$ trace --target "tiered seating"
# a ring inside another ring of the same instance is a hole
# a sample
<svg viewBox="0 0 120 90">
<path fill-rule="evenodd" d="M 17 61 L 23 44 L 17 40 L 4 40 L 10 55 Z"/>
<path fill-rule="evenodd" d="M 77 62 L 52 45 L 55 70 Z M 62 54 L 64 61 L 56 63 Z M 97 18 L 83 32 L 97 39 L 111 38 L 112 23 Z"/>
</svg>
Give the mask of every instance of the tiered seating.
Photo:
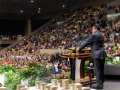
<svg viewBox="0 0 120 90">
<path fill-rule="evenodd" d="M 59 19 L 55 19 L 51 22 L 39 30 L 31 34 L 31 35 L 15 44 L 11 47 L 10 47 L 4 52 L 3 50 L 0 54 L 2 60 L 0 62 L 2 64 L 6 64 L 4 63 L 9 62 L 16 66 L 20 66 L 24 67 L 24 65 L 28 62 L 28 58 L 25 59 L 25 57 L 29 57 L 29 59 L 32 58 L 31 62 L 37 61 L 35 62 L 39 63 L 41 57 L 39 57 L 39 53 L 35 53 L 37 50 L 42 49 L 56 49 L 61 48 L 65 49 L 69 47 L 74 46 L 74 44 L 79 44 L 82 42 L 79 40 L 85 41 L 85 36 L 86 38 L 91 30 L 92 25 L 96 23 L 100 24 L 101 28 L 105 31 L 106 25 L 106 21 L 104 17 L 105 12 L 105 8 L 101 8 L 97 7 L 95 8 L 86 8 L 82 10 L 78 9 L 78 10 L 72 12 L 72 16 L 70 13 L 70 16 L 66 15 L 64 16 L 64 20 L 61 16 L 60 21 Z M 109 39 L 112 36 L 113 39 L 117 40 L 116 42 L 118 43 L 120 39 L 119 40 L 119 35 L 117 35 L 118 39 L 115 39 L 111 34 L 111 32 L 113 29 L 115 32 L 116 28 L 114 29 L 114 26 L 111 30 L 107 29 L 105 33 L 107 38 L 108 38 L 108 41 L 113 41 Z M 61 26 L 60 26 L 56 24 L 59 20 L 60 22 L 62 19 L 63 23 Z M 16 58 L 16 56 L 18 57 L 22 57 L 22 59 L 20 58 Z M 119 26 L 117 29 L 118 30 Z M 112 33 L 114 33 L 113 31 Z M 24 57 L 24 61 L 23 59 Z M 49 57 L 48 59 L 50 59 Z"/>
<path fill-rule="evenodd" d="M 63 25 L 61 26 L 54 25 L 60 20 L 54 20 L 54 23 L 49 24 L 43 28 L 39 30 L 40 31 L 33 34 L 33 35 L 24 39 L 20 41 L 16 44 L 9 48 L 4 52 L 1 53 L 2 57 L 6 57 L 11 59 L 11 55 L 12 56 L 21 56 L 19 57 L 26 55 L 27 57 L 31 57 L 38 49 L 55 49 L 62 48 L 64 49 L 72 46 L 73 45 L 72 43 L 76 38 L 81 37 L 83 39 L 84 35 L 88 35 L 86 34 L 91 30 L 91 26 L 96 22 L 97 22 L 96 16 L 102 17 L 101 13 L 102 11 L 98 9 L 94 8 L 87 9 L 87 8 L 83 10 L 79 10 L 79 9 L 73 13 L 70 17 L 65 17 L 68 19 L 65 19 Z M 16 58 L 12 58 L 15 61 L 17 61 Z M 14 64 L 13 60 L 12 63 Z M 98 23 L 100 23 L 99 21 Z M 8 59 L 7 61 L 9 61 Z"/>
<path fill-rule="evenodd" d="M 105 24 L 106 20 L 102 19 L 104 18 L 104 9 L 96 8 L 86 8 L 83 10 L 79 10 L 79 9 L 75 11 L 74 12 L 70 17 L 65 17 L 68 19 L 65 19 L 63 24 L 61 26 L 57 26 L 55 23 L 60 20 L 55 20 L 54 23 L 51 23 L 46 26 L 43 28 L 24 39 L 15 44 L 11 47 L 10 47 L 4 52 L 0 52 L 0 64 L 10 64 L 16 66 L 20 68 L 25 68 L 27 63 L 35 62 L 36 63 L 41 64 L 45 66 L 52 66 L 52 63 L 48 64 L 50 57 L 48 54 L 41 56 L 43 55 L 39 55 L 39 53 L 35 53 L 37 50 L 42 49 L 56 49 L 61 48 L 65 49 L 69 47 L 73 46 L 73 41 L 80 43 L 79 40 L 83 39 L 83 41 L 85 40 L 85 36 L 87 36 L 91 29 L 92 25 L 96 23 L 100 24 L 101 28 L 106 30 L 105 34 L 108 39 L 108 41 L 112 43 L 112 42 L 117 41 L 113 44 L 116 46 L 120 48 L 120 38 L 119 34 L 115 34 L 119 32 L 119 28 L 120 28 L 119 24 L 116 25 L 114 29 L 114 27 L 111 28 L 111 32 L 108 28 L 107 29 Z M 70 85 L 68 80 L 64 79 L 63 81 L 59 82 L 55 80 L 51 80 L 53 81 L 49 84 L 42 82 L 37 81 L 36 83 L 36 87 L 32 87 L 35 89 L 27 89 L 28 90 L 45 90 L 43 89 L 47 88 L 47 90 L 66 90 L 70 88 L 74 88 L 71 90 L 76 90 L 77 87 L 80 90 L 90 90 L 90 88 L 85 89 L 83 88 L 81 89 L 81 84 L 75 83 L 74 83 L 73 87 Z M 106 44 L 106 48 L 107 46 L 109 47 L 105 49 L 110 53 L 113 54 L 114 52 L 111 53 L 111 50 L 108 48 L 111 47 L 107 42 Z M 20 85 L 18 85 L 17 90 L 26 90 L 26 88 L 24 86 L 22 87 L 24 88 L 20 89 L 22 86 Z M 112 40 L 108 38 L 111 38 L 112 35 Z M 117 39 L 114 37 L 117 36 Z M 2 89 L 0 88 L 0 90 L 4 90 Z"/>
<path fill-rule="evenodd" d="M 120 13 L 120 7 L 118 6 L 110 6 L 108 9 L 108 13 Z"/>
</svg>

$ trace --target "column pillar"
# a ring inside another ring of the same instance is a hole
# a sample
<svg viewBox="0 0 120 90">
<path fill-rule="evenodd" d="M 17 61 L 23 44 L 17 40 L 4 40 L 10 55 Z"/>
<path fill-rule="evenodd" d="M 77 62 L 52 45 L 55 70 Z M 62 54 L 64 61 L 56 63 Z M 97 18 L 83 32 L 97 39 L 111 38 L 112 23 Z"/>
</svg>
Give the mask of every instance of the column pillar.
<svg viewBox="0 0 120 90">
<path fill-rule="evenodd" d="M 28 33 L 29 35 L 32 31 L 31 30 L 31 19 L 29 19 L 27 20 L 28 28 Z"/>
<path fill-rule="evenodd" d="M 32 32 L 31 25 L 31 20 L 32 19 L 28 18 L 26 24 L 25 34 L 27 35 L 31 33 Z"/>
</svg>

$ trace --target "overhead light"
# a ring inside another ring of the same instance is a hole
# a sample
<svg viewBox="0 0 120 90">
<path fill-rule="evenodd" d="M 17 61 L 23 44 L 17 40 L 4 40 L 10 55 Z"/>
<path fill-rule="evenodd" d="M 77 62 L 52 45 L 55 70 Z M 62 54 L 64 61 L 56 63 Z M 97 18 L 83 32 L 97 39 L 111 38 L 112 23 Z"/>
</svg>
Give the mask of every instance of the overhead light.
<svg viewBox="0 0 120 90">
<path fill-rule="evenodd" d="M 21 13 L 23 13 L 23 10 L 20 10 Z"/>
<path fill-rule="evenodd" d="M 38 10 L 38 15 L 40 12 L 40 10 Z"/>
<path fill-rule="evenodd" d="M 35 1 L 31 0 L 30 2 L 33 3 Z"/>
<path fill-rule="evenodd" d="M 38 10 L 41 10 L 41 8 L 38 8 Z"/>
<path fill-rule="evenodd" d="M 38 11 L 38 15 L 40 13 L 41 9 L 39 6 L 37 13 Z"/>
<path fill-rule="evenodd" d="M 65 5 L 62 5 L 63 8 L 65 8 Z"/>
</svg>

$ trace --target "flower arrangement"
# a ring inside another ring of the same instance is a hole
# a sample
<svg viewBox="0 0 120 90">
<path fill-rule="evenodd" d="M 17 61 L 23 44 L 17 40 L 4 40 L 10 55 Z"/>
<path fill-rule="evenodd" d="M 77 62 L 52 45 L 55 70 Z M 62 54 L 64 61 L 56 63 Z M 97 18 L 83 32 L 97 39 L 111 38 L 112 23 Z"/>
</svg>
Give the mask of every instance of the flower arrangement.
<svg viewBox="0 0 120 90">
<path fill-rule="evenodd" d="M 60 74 L 53 75 L 52 73 L 52 78 L 55 79 L 69 79 L 70 77 L 70 72 L 63 72 Z"/>
<path fill-rule="evenodd" d="M 110 46 L 107 51 L 107 55 L 108 54 L 105 60 L 106 62 L 106 64 L 115 65 L 120 65 L 120 56 L 116 56 L 119 54 L 120 54 L 120 49 L 119 44 L 115 44 L 115 45 Z"/>
</svg>

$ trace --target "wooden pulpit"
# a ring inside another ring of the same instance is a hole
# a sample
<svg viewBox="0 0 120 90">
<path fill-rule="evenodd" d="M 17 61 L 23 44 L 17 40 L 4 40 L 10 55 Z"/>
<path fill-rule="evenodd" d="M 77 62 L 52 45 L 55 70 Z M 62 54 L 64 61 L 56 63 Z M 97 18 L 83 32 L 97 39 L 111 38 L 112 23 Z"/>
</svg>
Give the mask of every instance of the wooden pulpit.
<svg viewBox="0 0 120 90">
<path fill-rule="evenodd" d="M 67 58 L 69 58 L 71 66 L 71 79 L 74 81 L 84 83 L 84 82 L 88 82 L 90 79 L 90 73 L 88 69 L 88 74 L 85 78 L 84 72 L 84 68 L 85 62 L 87 60 L 89 60 L 89 65 L 92 61 L 91 54 L 91 49 L 89 48 L 84 49 L 79 53 L 72 52 L 75 51 L 75 48 L 70 48 L 69 50 L 73 51 L 69 53 L 66 53 L 62 54 L 62 57 Z"/>
</svg>

